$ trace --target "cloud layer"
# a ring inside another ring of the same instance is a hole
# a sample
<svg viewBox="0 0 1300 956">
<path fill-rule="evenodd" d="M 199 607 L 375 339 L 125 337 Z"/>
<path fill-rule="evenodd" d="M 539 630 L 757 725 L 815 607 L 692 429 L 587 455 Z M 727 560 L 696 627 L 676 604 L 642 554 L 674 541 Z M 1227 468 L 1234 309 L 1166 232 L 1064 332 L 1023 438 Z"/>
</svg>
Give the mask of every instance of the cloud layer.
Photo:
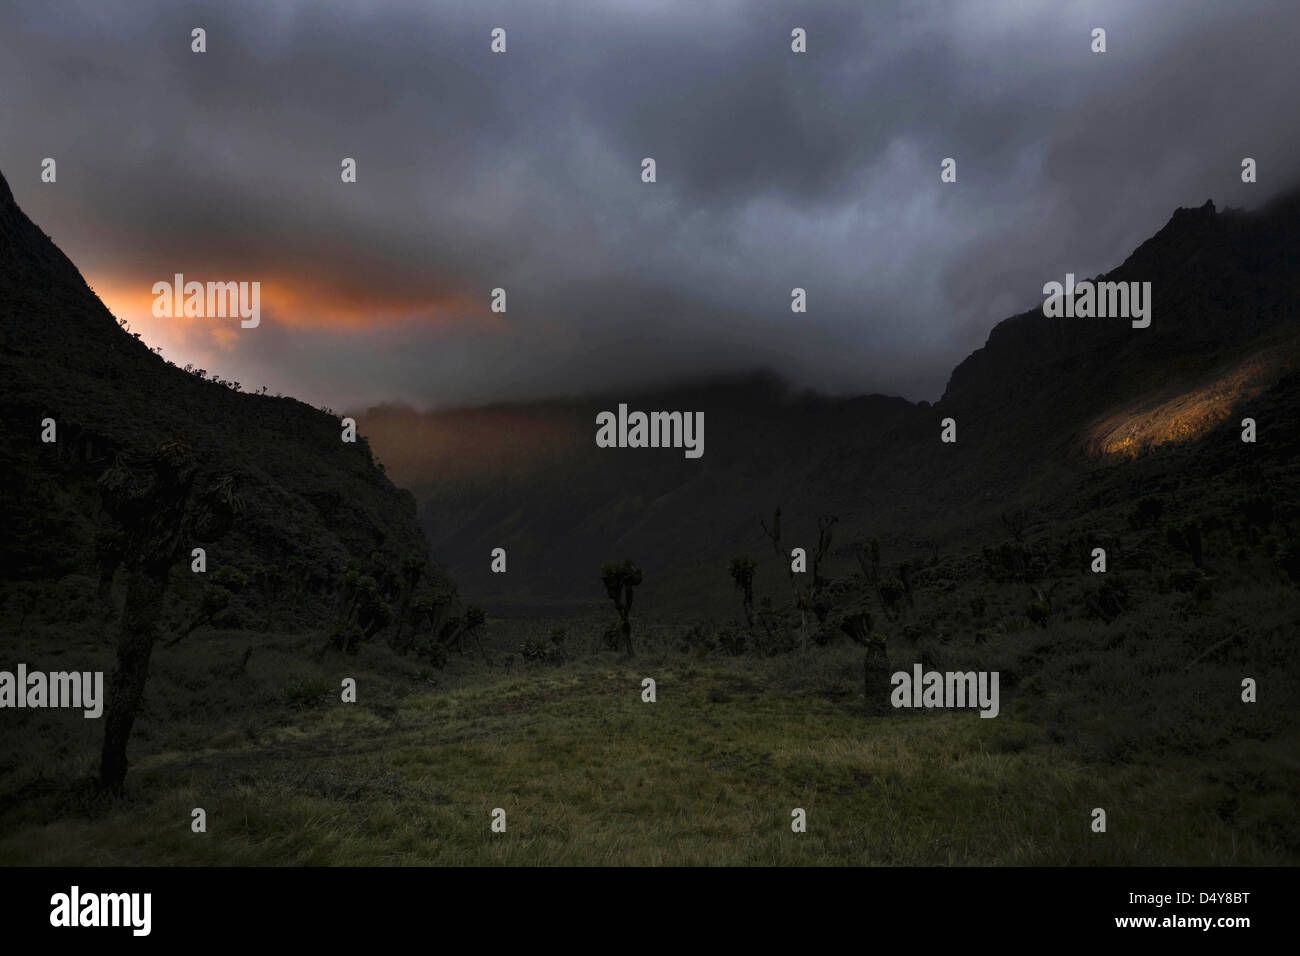
<svg viewBox="0 0 1300 956">
<path fill-rule="evenodd" d="M 1294 114 L 1300 5 L 1262 0 L 1188 4 L 1182 0 L 813 3 L 743 2 L 371 2 L 343 11 L 317 2 L 175 4 L 143 0 L 58 4 L 18 0 L 0 12 L 0 162 L 20 204 L 70 255 L 107 303 L 172 358 L 339 408 L 392 399 L 427 405 L 558 395 L 766 366 L 822 390 L 938 398 L 950 370 L 1003 316 L 1035 305 L 1045 280 L 1110 269 L 1182 205 L 1254 206 L 1300 179 Z M 263 324 L 234 334 L 215 320 L 153 319 L 149 286 L 178 271 L 196 279 L 263 281 Z M 1243 156 L 1258 160 L 1260 183 L 1239 182 Z M 808 289 L 808 314 L 790 313 L 790 289 Z M 488 311 L 492 288 L 508 289 L 508 314 Z M 790 52 L 791 28 L 807 29 L 808 54 Z M 942 158 L 958 160 L 958 183 L 939 182 Z M 505 27 L 509 52 L 492 55 L 489 32 Z M 341 158 L 357 159 L 358 183 L 340 182 Z M 40 161 L 57 159 L 58 183 L 40 183 Z M 640 182 L 641 159 L 656 158 L 658 183 Z M 190 52 L 190 30 L 206 29 L 208 53 Z M 1107 29 L 1107 53 L 1090 52 L 1092 28 Z"/>
</svg>

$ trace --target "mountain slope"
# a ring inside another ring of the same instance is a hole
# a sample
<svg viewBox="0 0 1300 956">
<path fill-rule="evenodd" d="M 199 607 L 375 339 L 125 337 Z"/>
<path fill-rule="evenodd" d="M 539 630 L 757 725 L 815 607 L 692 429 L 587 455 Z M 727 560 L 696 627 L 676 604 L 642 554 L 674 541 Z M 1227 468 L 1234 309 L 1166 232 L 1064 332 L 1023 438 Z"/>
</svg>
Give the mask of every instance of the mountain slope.
<svg viewBox="0 0 1300 956">
<path fill-rule="evenodd" d="M 1300 194 L 1290 193 L 1257 212 L 1216 211 L 1210 201 L 1198 209 L 1178 209 L 1165 227 L 1098 282 L 1151 282 L 1152 318 L 1149 328 L 1135 329 L 1124 319 L 1045 318 L 1039 308 L 1005 320 L 992 330 L 987 343 L 955 368 L 940 406 L 951 413 L 969 416 L 979 429 L 985 421 L 1002 439 L 1034 437 L 1089 425 L 1100 416 L 1160 396 L 1169 398 L 1204 386 L 1250 364 L 1258 367 L 1244 377 L 1257 384 L 1277 379 L 1294 348 L 1296 329 L 1294 305 L 1300 286 Z M 1277 363 L 1258 361 L 1264 352 L 1275 355 Z"/>
<path fill-rule="evenodd" d="M 0 556 L 9 583 L 97 576 L 95 538 L 106 526 L 95 481 L 116 451 L 147 452 L 176 439 L 188 444 L 199 467 L 233 477 L 244 508 L 234 529 L 209 549 L 209 568 L 230 564 L 252 577 L 323 596 L 339 582 L 349 561 L 365 562 L 376 551 L 391 564 L 428 554 L 410 493 L 395 488 L 373 459 L 367 442 L 343 443 L 339 419 L 293 399 L 244 394 L 176 368 L 121 328 L 71 263 L 16 205 L 7 183 L 0 177 L 0 481 Z M 327 612 L 320 600 L 299 603 L 289 624 L 320 619 Z M 249 589 L 264 619 L 272 611 L 271 586 Z M 42 443 L 42 421 L 56 422 L 57 443 Z M 187 575 L 178 575 L 180 588 L 197 587 Z"/>
</svg>

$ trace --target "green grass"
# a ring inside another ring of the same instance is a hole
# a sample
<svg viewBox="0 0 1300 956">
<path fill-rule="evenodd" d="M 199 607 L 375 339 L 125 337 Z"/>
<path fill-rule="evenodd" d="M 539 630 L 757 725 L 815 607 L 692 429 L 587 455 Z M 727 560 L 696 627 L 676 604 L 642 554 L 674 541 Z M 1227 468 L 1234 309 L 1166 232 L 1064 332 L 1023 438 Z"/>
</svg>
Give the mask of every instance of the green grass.
<svg viewBox="0 0 1300 956">
<path fill-rule="evenodd" d="M 1298 834 L 1292 811 L 1300 758 L 1295 735 L 1264 723 L 1254 733 L 1217 733 L 1214 708 L 1173 728 L 1148 722 L 1128 680 L 1106 693 L 1108 674 L 1077 666 L 1092 648 L 1057 649 L 1033 681 L 1003 692 L 1002 715 L 989 721 L 973 711 L 921 711 L 866 717 L 858 679 L 861 652 L 847 645 L 770 658 L 697 656 L 670 650 L 669 628 L 647 628 L 642 656 L 630 663 L 612 652 L 592 650 L 598 625 L 574 629 L 578 660 L 556 667 L 504 669 L 502 651 L 555 622 L 494 622 L 487 663 L 456 657 L 446 672 L 431 672 L 378 646 L 312 663 L 306 637 L 259 636 L 246 674 L 229 672 L 251 637 L 234 631 L 198 638 L 185 655 L 159 651 L 132 755 L 127 795 L 114 801 L 94 796 L 89 784 L 101 725 L 63 712 L 19 712 L 29 733 L 9 749 L 0 796 L 0 863 L 60 865 L 547 864 L 1294 864 Z M 987 668 L 1029 659 L 1055 640 L 1114 641 L 1116 635 L 1064 625 L 1016 632 L 978 650 Z M 918 649 L 894 639 L 890 664 L 906 668 Z M 358 679 L 358 704 L 341 704 L 338 687 L 344 675 Z M 1090 832 L 1092 808 L 1107 809 L 1108 833 Z M 489 814 L 498 806 L 507 812 L 507 832 L 491 833 Z M 658 702 L 641 702 L 641 679 L 656 679 Z M 189 830 L 194 806 L 207 812 L 207 833 Z M 807 833 L 791 832 L 791 810 L 807 810 Z M 964 654 L 948 647 L 954 666 Z M 96 648 L 107 668 L 109 648 Z"/>
</svg>

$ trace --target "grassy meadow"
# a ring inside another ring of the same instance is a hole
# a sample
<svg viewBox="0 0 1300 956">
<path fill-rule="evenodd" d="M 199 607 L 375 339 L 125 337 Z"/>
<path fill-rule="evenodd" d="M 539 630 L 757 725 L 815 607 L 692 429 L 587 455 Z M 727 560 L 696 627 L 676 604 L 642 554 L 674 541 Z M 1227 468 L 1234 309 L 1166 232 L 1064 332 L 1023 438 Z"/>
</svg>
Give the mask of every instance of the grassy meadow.
<svg viewBox="0 0 1300 956">
<path fill-rule="evenodd" d="M 561 620 L 488 619 L 482 643 L 437 669 L 374 641 L 352 656 L 320 649 L 323 635 L 200 630 L 177 647 L 156 649 L 143 712 L 133 734 L 125 795 L 99 795 L 92 784 L 103 724 L 70 711 L 16 711 L 0 757 L 0 863 L 21 865 L 820 864 L 1286 864 L 1300 860 L 1300 831 L 1291 797 L 1300 787 L 1294 646 L 1300 593 L 1282 582 L 1243 585 L 1217 606 L 1171 591 L 1108 624 L 1061 612 L 1039 627 L 1022 617 L 1024 585 L 982 585 L 976 621 L 969 587 L 934 596 L 930 613 L 950 626 L 886 621 L 891 668 L 988 669 L 1001 673 L 1001 714 L 982 720 L 976 710 L 900 710 L 868 717 L 863 697 L 862 648 L 844 640 L 770 656 L 725 654 L 684 627 L 637 619 L 635 659 L 605 648 L 601 635 L 612 614 L 596 610 Z M 78 608 L 91 582 L 70 580 L 64 620 L 31 624 L 21 642 L 10 633 L 2 656 L 33 668 L 112 667 L 112 630 Z M 518 651 L 524 641 L 545 642 L 555 626 L 567 627 L 563 658 L 528 663 Z M 1264 705 L 1240 702 L 1241 677 L 1254 676 Z M 1094 807 L 1107 809 L 1107 833 L 1091 832 Z M 344 677 L 357 680 L 356 704 L 340 701 Z M 506 810 L 506 833 L 490 832 L 493 808 Z M 807 832 L 791 832 L 793 808 L 807 811 Z M 190 831 L 195 806 L 206 811 L 206 833 Z M 642 702 L 644 677 L 656 680 L 657 702 Z M 21 648 L 57 646 L 61 653 L 34 654 Z"/>
</svg>

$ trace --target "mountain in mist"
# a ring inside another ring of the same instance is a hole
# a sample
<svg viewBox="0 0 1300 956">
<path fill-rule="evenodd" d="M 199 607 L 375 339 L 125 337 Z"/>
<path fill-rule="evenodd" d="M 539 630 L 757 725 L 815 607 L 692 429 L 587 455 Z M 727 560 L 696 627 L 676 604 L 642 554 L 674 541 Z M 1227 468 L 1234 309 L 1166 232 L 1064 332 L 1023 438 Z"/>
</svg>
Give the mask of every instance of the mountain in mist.
<svg viewBox="0 0 1300 956">
<path fill-rule="evenodd" d="M 1180 468 L 1205 477 L 1243 462 L 1237 417 L 1250 413 L 1268 437 L 1260 454 L 1276 456 L 1295 446 L 1296 303 L 1300 287 L 1300 193 L 1291 193 L 1254 212 L 1183 208 L 1116 268 L 1096 281 L 1150 283 L 1152 322 L 1137 329 L 1125 318 L 1047 318 L 1040 304 L 995 326 L 984 345 L 956 367 L 941 400 L 933 405 L 877 395 L 839 399 L 791 389 L 771 374 L 628 394 L 426 412 L 385 405 L 357 415 L 396 480 L 415 491 L 432 545 L 466 588 L 499 609 L 601 602 L 597 570 L 602 562 L 632 556 L 646 569 L 645 604 L 695 613 L 727 600 L 725 563 L 732 554 L 751 553 L 765 560 L 772 581 L 782 575 L 758 524 L 782 506 L 788 546 L 815 544 L 818 514 L 839 516 L 833 559 L 842 571 L 853 567 L 852 543 L 877 535 L 892 554 L 987 540 L 1001 531 L 1000 516 L 1010 508 L 1028 508 L 1040 521 L 1087 513 L 1086 486 L 1119 469 L 1129 476 Z M 632 409 L 704 411 L 706 454 L 693 461 L 676 449 L 610 449 L 595 447 L 596 415 L 623 402 Z M 508 551 L 508 573 L 491 574 L 489 555 L 498 546 Z M 956 420 L 957 443 L 940 443 L 941 421 Z"/>
</svg>

